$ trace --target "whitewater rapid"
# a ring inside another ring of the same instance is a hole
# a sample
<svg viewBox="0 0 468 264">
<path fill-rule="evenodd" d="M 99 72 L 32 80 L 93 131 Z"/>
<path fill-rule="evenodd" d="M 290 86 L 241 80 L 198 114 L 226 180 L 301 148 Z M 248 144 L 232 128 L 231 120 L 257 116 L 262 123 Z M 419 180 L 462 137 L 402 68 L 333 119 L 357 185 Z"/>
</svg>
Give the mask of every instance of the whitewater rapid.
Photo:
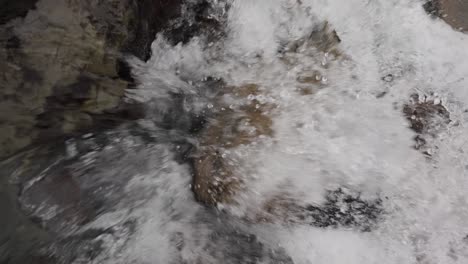
<svg viewBox="0 0 468 264">
<path fill-rule="evenodd" d="M 170 94 L 176 92 L 194 96 L 184 104 L 186 112 L 199 113 L 212 107 L 209 97 L 194 84 L 209 77 L 221 78 L 230 86 L 256 83 L 264 94 L 257 100 L 275 104 L 272 114 L 274 137 L 260 137 L 252 144 L 236 147 L 229 154 L 242 161 L 235 167 L 245 178 L 247 188 L 236 196 L 236 205 L 219 205 L 222 214 L 196 203 L 191 192 L 191 173 L 188 166 L 176 162 L 172 151 L 164 145 L 149 145 L 142 156 L 152 164 L 139 172 L 127 187 L 128 192 L 142 188 L 153 190 L 151 198 L 136 209 L 127 209 L 104 215 L 91 225 L 97 226 L 124 219 L 138 219 L 139 224 L 134 236 L 119 250 L 107 252 L 113 257 L 102 259 L 95 263 L 247 263 L 258 258 L 258 263 L 335 264 L 410 264 L 414 263 L 435 264 L 468 263 L 468 104 L 468 36 L 456 31 L 440 20 L 431 18 L 424 12 L 421 0 L 235 0 L 227 2 L 212 0 L 214 15 L 222 21 L 224 36 L 211 42 L 201 36 L 192 38 L 188 43 L 173 45 L 160 33 L 153 44 L 153 55 L 147 63 L 132 60 L 134 76 L 140 86 L 129 95 L 148 104 L 149 113 L 154 119 L 171 109 Z M 294 199 L 310 204 L 322 204 L 325 200 L 326 191 L 342 188 L 359 193 L 363 200 L 381 199 L 383 213 L 373 229 L 366 233 L 351 227 L 323 228 L 306 225 L 286 225 L 279 223 L 246 223 L 242 220 L 270 197 L 286 192 Z M 401 110 L 413 93 L 430 96 L 442 102 L 449 111 L 451 123 L 428 143 L 432 153 L 429 159 L 413 148 L 415 136 Z M 338 46 L 344 56 L 335 59 L 317 51 L 297 55 L 292 64 L 285 64 L 278 52 L 284 44 L 310 34 L 311 30 L 327 20 L 342 41 Z M 322 87 L 307 97 L 296 92 L 298 75 L 310 69 L 320 69 Z M 235 239 L 238 233 L 253 235 L 258 242 L 242 246 L 244 238 Z M 161 130 L 150 120 L 141 120 L 140 125 L 157 133 Z M 282 259 L 258 244 L 289 257 Z M 185 137 L 174 130 L 172 137 Z"/>
</svg>

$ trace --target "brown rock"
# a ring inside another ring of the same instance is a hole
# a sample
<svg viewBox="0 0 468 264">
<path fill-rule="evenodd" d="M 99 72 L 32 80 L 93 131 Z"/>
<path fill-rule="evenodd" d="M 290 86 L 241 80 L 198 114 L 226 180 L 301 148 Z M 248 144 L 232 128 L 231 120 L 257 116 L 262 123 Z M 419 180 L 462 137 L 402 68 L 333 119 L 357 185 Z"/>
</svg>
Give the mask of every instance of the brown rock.
<svg viewBox="0 0 468 264">
<path fill-rule="evenodd" d="M 468 32 L 468 2 L 463 0 L 430 0 L 425 3 L 424 7 L 427 12 L 441 18 L 455 29 L 464 32 Z"/>
<path fill-rule="evenodd" d="M 238 87 L 227 87 L 221 84 L 216 90 L 220 91 L 213 100 L 212 113 L 208 122 L 199 134 L 199 145 L 194 154 L 194 168 L 193 190 L 198 201 L 211 205 L 219 203 L 232 203 L 234 194 L 243 188 L 243 175 L 237 175 L 235 168 L 241 161 L 233 160 L 225 151 L 243 145 L 248 145 L 261 136 L 273 137 L 272 123 L 270 111 L 275 107 L 271 104 L 261 102 L 255 98 L 265 93 L 255 84 L 248 84 Z M 313 30 L 309 36 L 288 43 L 281 52 L 283 61 L 287 64 L 293 64 L 298 57 L 309 56 L 314 57 L 318 53 L 330 55 L 332 60 L 342 55 L 338 50 L 337 45 L 341 41 L 334 30 L 326 22 Z M 322 74 L 317 70 L 307 70 L 300 73 L 297 79 L 298 84 L 297 91 L 303 95 L 310 95 L 323 83 Z M 238 103 L 233 107 L 224 101 L 224 97 L 232 97 Z M 326 66 L 318 62 L 320 68 Z"/>
<path fill-rule="evenodd" d="M 237 161 L 230 160 L 229 156 L 223 153 L 226 150 L 251 143 L 261 135 L 273 137 L 272 121 L 268 115 L 268 111 L 273 107 L 267 104 L 263 104 L 257 100 L 248 98 L 261 94 L 259 87 L 254 84 L 248 84 L 240 87 L 223 87 L 223 92 L 216 97 L 215 114 L 205 127 L 199 134 L 199 147 L 195 153 L 193 189 L 197 200 L 206 204 L 214 205 L 220 202 L 225 203 L 232 202 L 232 197 L 242 186 L 242 175 L 236 175 L 234 165 Z M 240 103 L 234 109 L 222 101 L 222 97 L 227 95 L 233 96 Z"/>
<path fill-rule="evenodd" d="M 0 148 L 0 159 L 34 142 L 92 129 L 111 113 L 115 116 L 119 114 L 126 89 L 133 86 L 129 68 L 123 60 L 123 53 L 130 53 L 144 60 L 150 56 L 150 46 L 157 31 L 161 30 L 167 20 L 178 14 L 181 1 L 119 0 L 104 1 L 94 0 L 89 1 L 19 0 L 14 3 L 0 2 Z"/>
<path fill-rule="evenodd" d="M 333 30 L 328 22 L 324 22 L 313 29 L 311 33 L 305 37 L 292 41 L 286 44 L 281 51 L 281 60 L 287 65 L 293 67 L 301 62 L 305 57 L 317 64 L 312 68 L 305 68 L 297 73 L 297 80 L 298 84 L 296 88 L 297 92 L 302 95 L 309 95 L 313 94 L 318 90 L 326 86 L 327 82 L 326 78 L 323 74 L 332 62 L 336 61 L 339 59 L 347 59 L 347 57 L 340 51 L 338 46 L 341 41 L 335 30 Z"/>
<path fill-rule="evenodd" d="M 204 152 L 199 152 L 196 154 L 201 156 L 194 161 L 194 172 L 193 189 L 197 200 L 208 205 L 215 205 L 218 203 L 228 203 L 232 202 L 232 198 L 239 189 L 241 184 L 241 179 L 233 175 L 233 169 L 222 155 L 215 149 L 204 148 Z"/>
<path fill-rule="evenodd" d="M 450 118 L 450 114 L 446 108 L 439 102 L 435 102 L 434 100 L 420 99 L 419 95 L 412 95 L 412 99 L 410 103 L 404 105 L 403 112 L 407 119 L 410 123 L 411 129 L 417 133 L 415 140 L 415 148 L 418 149 L 423 150 L 424 153 L 429 155 L 429 152 L 424 148 L 427 142 L 428 138 L 436 136 L 440 129 L 444 127 L 451 122 Z"/>
</svg>

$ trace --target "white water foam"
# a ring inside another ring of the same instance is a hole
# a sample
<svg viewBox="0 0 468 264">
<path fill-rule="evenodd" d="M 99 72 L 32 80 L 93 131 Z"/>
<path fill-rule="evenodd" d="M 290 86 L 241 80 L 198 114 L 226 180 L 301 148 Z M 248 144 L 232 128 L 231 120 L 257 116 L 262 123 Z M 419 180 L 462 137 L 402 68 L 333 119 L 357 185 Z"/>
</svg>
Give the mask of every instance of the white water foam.
<svg viewBox="0 0 468 264">
<path fill-rule="evenodd" d="M 240 147 L 232 152 L 244 161 L 238 171 L 244 173 L 248 188 L 237 196 L 239 206 L 230 209 L 231 214 L 241 216 L 259 208 L 262 201 L 286 190 L 295 198 L 306 203 L 321 204 L 326 191 L 344 187 L 361 192 L 363 199 L 382 198 L 385 215 L 374 230 L 365 233 L 350 229 L 324 229 L 307 226 L 288 226 L 261 224 L 251 225 L 246 229 L 266 244 L 282 246 L 295 263 L 333 264 L 338 263 L 380 264 L 420 263 L 435 264 L 468 263 L 468 172 L 468 118 L 465 112 L 468 100 L 468 36 L 455 31 L 440 20 L 431 19 L 423 10 L 421 1 L 405 0 L 233 0 L 228 14 L 226 40 L 207 48 L 197 37 L 185 45 L 169 46 L 161 35 L 153 44 L 153 56 L 149 62 L 135 65 L 135 74 L 141 85 L 136 96 L 142 100 L 167 97 L 168 90 L 195 93 L 190 81 L 210 76 L 222 77 L 228 84 L 237 85 L 255 83 L 260 85 L 267 99 L 273 101 L 277 108 L 272 114 L 274 123 L 274 137 L 261 139 L 253 145 Z M 175 260 L 168 236 L 172 232 L 183 232 L 187 238 L 199 241 L 187 247 L 181 257 L 190 263 L 204 254 L 203 245 L 209 244 L 209 227 L 192 223 L 197 211 L 204 211 L 187 198 L 174 205 L 183 220 L 172 223 L 167 218 L 166 202 L 175 193 L 190 198 L 187 176 L 163 183 L 168 188 L 145 207 L 143 224 L 127 253 L 138 263 L 168 263 Z M 431 161 L 412 148 L 414 135 L 402 114 L 401 107 L 414 92 L 421 94 L 435 94 L 451 112 L 451 125 L 430 143 L 434 151 Z M 277 55 L 282 42 L 294 40 L 309 34 L 312 28 L 327 20 L 342 40 L 339 47 L 347 58 L 327 62 L 327 68 L 319 67 L 325 55 L 316 51 L 314 56 L 299 56 L 294 65 L 286 65 Z M 327 86 L 312 95 L 302 96 L 295 91 L 297 74 L 308 68 L 322 68 Z M 206 258 L 204 263 L 223 263 L 223 258 Z M 386 82 L 381 79 L 390 74 L 393 82 Z M 375 96 L 386 91 L 384 98 Z M 192 209 L 183 209 L 192 203 Z"/>
</svg>

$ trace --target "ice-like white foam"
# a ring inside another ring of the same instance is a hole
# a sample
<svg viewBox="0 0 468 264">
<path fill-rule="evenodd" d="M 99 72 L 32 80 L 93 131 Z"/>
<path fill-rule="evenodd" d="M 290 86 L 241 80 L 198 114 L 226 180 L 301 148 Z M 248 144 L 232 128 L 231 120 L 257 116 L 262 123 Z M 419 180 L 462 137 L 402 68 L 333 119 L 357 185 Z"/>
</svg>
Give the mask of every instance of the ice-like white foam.
<svg viewBox="0 0 468 264">
<path fill-rule="evenodd" d="M 308 203 L 321 204 L 325 191 L 342 186 L 361 192 L 363 199 L 382 198 L 385 214 L 375 230 L 366 233 L 350 230 L 319 229 L 314 227 L 250 226 L 249 232 L 256 234 L 266 243 L 281 245 L 296 263 L 392 263 L 424 263 L 433 264 L 468 263 L 468 191 L 468 119 L 465 112 L 468 100 L 468 36 L 453 30 L 441 20 L 431 19 L 423 10 L 421 1 L 405 0 L 234 0 L 229 11 L 226 27 L 227 36 L 222 44 L 206 47 L 198 38 L 185 45 L 169 46 L 160 35 L 153 45 L 153 56 L 148 63 L 135 65 L 135 74 L 141 85 L 136 95 L 144 99 L 167 96 L 167 91 L 176 90 L 188 93 L 194 92 L 190 81 L 209 76 L 221 77 L 230 84 L 257 83 L 278 108 L 272 113 L 275 134 L 273 139 L 261 139 L 256 145 L 240 147 L 233 152 L 244 160 L 238 170 L 244 173 L 248 188 L 238 196 L 239 206 L 231 211 L 241 215 L 266 199 L 286 190 L 294 197 Z M 327 86 L 309 97 L 295 92 L 296 74 L 308 67 L 319 67 L 324 55 L 316 51 L 316 56 L 300 57 L 294 65 L 286 65 L 278 56 L 277 51 L 284 42 L 298 39 L 310 33 L 311 28 L 327 20 L 342 40 L 338 48 L 347 56 L 321 68 L 327 80 Z M 435 94 L 451 112 L 451 124 L 429 143 L 435 149 L 433 158 L 429 160 L 412 148 L 414 135 L 401 112 L 402 105 L 414 91 L 421 94 Z M 168 183 L 166 193 L 145 209 L 146 222 L 134 242 L 134 257 L 145 263 L 168 262 L 170 253 L 167 226 L 174 226 L 173 231 L 186 232 L 189 238 L 193 225 L 188 219 L 185 226 L 166 222 L 162 203 L 180 191 L 181 185 Z M 194 247 L 187 259 L 192 259 L 200 248 Z M 184 220 L 196 216 L 189 209 Z M 386 82 L 381 79 L 390 74 L 392 81 Z M 384 98 L 375 96 L 386 91 Z"/>
</svg>

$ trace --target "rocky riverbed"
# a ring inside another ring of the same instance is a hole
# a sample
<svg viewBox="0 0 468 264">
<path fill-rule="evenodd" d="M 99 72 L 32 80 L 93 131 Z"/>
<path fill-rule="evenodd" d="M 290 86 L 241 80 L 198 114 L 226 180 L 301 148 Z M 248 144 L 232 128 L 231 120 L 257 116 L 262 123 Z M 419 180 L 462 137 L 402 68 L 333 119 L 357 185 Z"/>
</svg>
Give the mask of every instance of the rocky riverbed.
<svg viewBox="0 0 468 264">
<path fill-rule="evenodd" d="M 462 1 L 365 1 L 272 0 L 244 1 L 134 1 L 130 0 L 84 1 L 25 0 L 0 2 L 1 83 L 0 142 L 0 210 L 7 216 L 0 219 L 0 264 L 47 263 L 319 263 L 429 263 L 464 263 L 468 260 L 466 174 L 466 78 L 468 67 L 463 45 L 467 44 L 467 4 Z"/>
</svg>

